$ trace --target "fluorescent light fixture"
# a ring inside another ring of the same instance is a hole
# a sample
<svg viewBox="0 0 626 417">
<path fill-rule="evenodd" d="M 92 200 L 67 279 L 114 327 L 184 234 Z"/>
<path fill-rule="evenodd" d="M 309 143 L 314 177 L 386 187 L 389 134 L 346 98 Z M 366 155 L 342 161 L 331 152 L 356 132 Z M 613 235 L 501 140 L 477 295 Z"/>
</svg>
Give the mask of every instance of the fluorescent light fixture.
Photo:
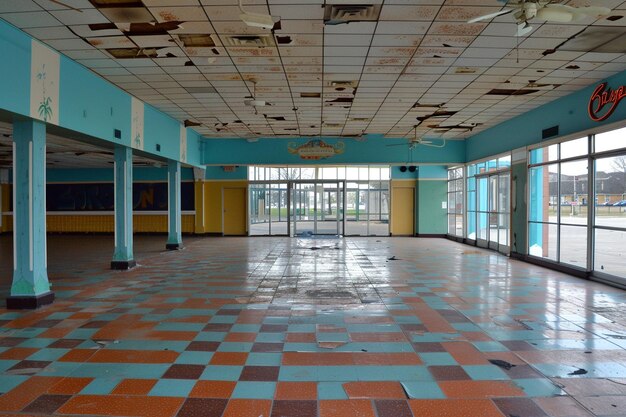
<svg viewBox="0 0 626 417">
<path fill-rule="evenodd" d="M 244 100 L 244 103 L 246 106 L 259 107 L 267 106 L 269 104 L 264 100 L 251 99 L 249 100 Z"/>
</svg>

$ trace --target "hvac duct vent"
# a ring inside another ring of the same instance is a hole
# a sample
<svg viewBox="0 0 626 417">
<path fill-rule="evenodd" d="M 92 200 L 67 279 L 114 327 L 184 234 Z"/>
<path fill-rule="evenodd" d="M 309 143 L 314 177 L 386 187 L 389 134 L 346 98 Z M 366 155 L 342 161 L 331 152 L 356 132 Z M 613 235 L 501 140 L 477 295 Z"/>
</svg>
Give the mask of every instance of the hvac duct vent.
<svg viewBox="0 0 626 417">
<path fill-rule="evenodd" d="M 381 7 L 380 5 L 350 4 L 344 5 L 325 5 L 324 23 L 333 25 L 352 22 L 365 21 L 377 21 L 380 13 Z"/>
<path fill-rule="evenodd" d="M 273 41 L 271 35 L 236 35 L 234 36 L 226 37 L 225 39 L 228 46 L 243 47 L 266 47 L 273 46 Z"/>
</svg>

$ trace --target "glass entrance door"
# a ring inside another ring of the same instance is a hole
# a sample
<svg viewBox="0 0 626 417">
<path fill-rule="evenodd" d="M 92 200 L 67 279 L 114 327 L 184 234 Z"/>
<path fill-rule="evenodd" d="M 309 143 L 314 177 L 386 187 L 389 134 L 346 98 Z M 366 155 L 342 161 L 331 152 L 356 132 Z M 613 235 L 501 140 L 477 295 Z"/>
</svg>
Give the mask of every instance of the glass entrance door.
<svg viewBox="0 0 626 417">
<path fill-rule="evenodd" d="M 325 235 L 343 235 L 343 206 L 345 186 L 345 181 L 293 181 L 291 185 L 291 195 L 292 207 L 290 213 L 291 235 L 296 236 Z"/>
<path fill-rule="evenodd" d="M 249 185 L 249 234 L 252 236 L 277 236 L 284 236 L 288 235 L 288 218 L 289 196 L 287 182 L 272 182 L 270 183 L 254 183 Z"/>
<path fill-rule="evenodd" d="M 478 246 L 492 248 L 508 255 L 509 250 L 510 210 L 509 212 L 510 198 L 510 172 L 501 172 L 501 173 L 477 177 L 477 215 L 478 231 L 477 242 Z"/>
</svg>

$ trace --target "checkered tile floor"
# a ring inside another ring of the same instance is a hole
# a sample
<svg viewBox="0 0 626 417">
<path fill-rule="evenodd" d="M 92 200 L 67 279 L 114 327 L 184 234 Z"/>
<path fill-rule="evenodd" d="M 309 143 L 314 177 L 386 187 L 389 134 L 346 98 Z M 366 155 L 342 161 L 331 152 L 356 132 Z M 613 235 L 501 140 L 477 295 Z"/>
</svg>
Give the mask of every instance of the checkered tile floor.
<svg viewBox="0 0 626 417">
<path fill-rule="evenodd" d="M 133 271 L 112 272 L 84 260 L 110 254 L 90 253 L 87 245 L 76 256 L 86 264 L 64 269 L 57 265 L 50 277 L 58 299 L 53 305 L 31 312 L 0 310 L 0 415 L 74 415 L 216 417 L 439 417 L 626 416 L 626 292 L 514 261 L 490 252 L 443 240 L 359 238 L 331 239 L 243 238 L 189 239 L 184 251 L 147 254 Z"/>
</svg>

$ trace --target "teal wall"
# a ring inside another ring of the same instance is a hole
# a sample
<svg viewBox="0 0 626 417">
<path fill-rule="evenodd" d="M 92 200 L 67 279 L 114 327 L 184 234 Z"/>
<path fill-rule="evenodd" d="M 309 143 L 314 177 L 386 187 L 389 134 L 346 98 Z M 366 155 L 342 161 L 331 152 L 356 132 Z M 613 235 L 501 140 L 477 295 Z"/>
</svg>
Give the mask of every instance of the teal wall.
<svg viewBox="0 0 626 417">
<path fill-rule="evenodd" d="M 417 187 L 418 202 L 417 219 L 417 234 L 447 234 L 447 210 L 442 208 L 441 203 L 447 200 L 447 185 L 446 181 L 440 180 L 418 180 Z"/>
<path fill-rule="evenodd" d="M 30 77 L 31 55 L 31 40 L 22 32 L 10 25 L 4 24 L 0 20 L 0 55 L 2 62 L 0 65 L 0 108 L 16 113 L 27 115 L 30 113 Z"/>
<path fill-rule="evenodd" d="M 179 160 L 180 154 L 180 123 L 176 120 L 169 117 L 163 117 L 163 114 L 149 105 L 145 105 L 144 114 L 144 151 L 161 155 L 169 159 Z M 158 143 L 160 146 L 160 151 L 157 151 L 156 146 Z"/>
<path fill-rule="evenodd" d="M 288 138 L 264 139 L 251 143 L 243 139 L 213 139 L 204 141 L 203 162 L 210 165 L 283 164 L 297 165 L 312 164 L 318 165 L 323 164 L 342 165 L 351 164 L 393 164 L 414 165 L 418 163 L 461 163 L 465 161 L 465 141 L 449 141 L 444 148 L 435 148 L 418 145 L 412 152 L 410 157 L 406 139 L 386 139 L 379 135 L 370 135 L 362 140 L 329 138 L 322 138 L 326 143 L 336 146 L 340 141 L 346 145 L 342 153 L 326 159 L 318 160 L 305 160 L 288 151 L 289 144 L 303 145 L 313 138 Z"/>
<path fill-rule="evenodd" d="M 61 56 L 60 67 L 60 85 L 59 98 L 60 102 L 59 121 L 60 126 L 98 138 L 130 147 L 130 129 L 131 97 L 124 92 L 65 56 Z M 121 140 L 114 138 L 114 129 L 121 129 L 122 136 Z"/>
<path fill-rule="evenodd" d="M 248 180 L 248 171 L 247 166 L 238 166 L 235 168 L 235 172 L 225 172 L 222 166 L 207 166 L 205 174 L 205 179 L 212 180 Z"/>
<path fill-rule="evenodd" d="M 46 174 L 48 183 L 79 182 L 113 182 L 113 167 L 109 168 L 67 169 L 56 168 L 48 169 Z M 163 182 L 167 181 L 167 167 L 158 168 L 136 167 L 133 170 L 133 179 L 135 182 L 140 181 L 154 181 Z M 183 168 L 181 174 L 182 181 L 193 180 L 193 170 L 190 168 Z"/>
<path fill-rule="evenodd" d="M 590 97 L 597 84 L 596 84 L 544 105 L 515 118 L 500 124 L 468 139 L 466 151 L 466 161 L 471 161 L 537 143 L 542 140 L 542 130 L 557 125 L 559 126 L 559 137 L 601 127 L 608 124 L 620 121 L 626 121 L 626 100 L 620 104 L 614 114 L 604 121 L 599 123 L 592 120 L 588 115 L 587 108 Z M 607 79 L 609 87 L 616 89 L 626 84 L 626 71 L 625 71 Z"/>
<path fill-rule="evenodd" d="M 127 93 L 67 57 L 60 54 L 59 102 L 59 127 L 100 140 L 130 146 L 131 114 L 131 96 Z M 31 37 L 4 21 L 0 20 L 0 52 L 2 59 L 0 66 L 0 112 L 7 111 L 19 116 L 30 116 Z M 173 118 L 148 105 L 144 105 L 144 151 L 149 154 L 175 160 L 180 160 L 180 132 L 181 124 Z M 187 128 L 187 164 L 200 166 L 200 135 Z M 122 134 L 121 140 L 114 138 L 114 129 L 120 129 Z M 156 151 L 156 143 L 161 144 L 161 151 Z"/>
</svg>

